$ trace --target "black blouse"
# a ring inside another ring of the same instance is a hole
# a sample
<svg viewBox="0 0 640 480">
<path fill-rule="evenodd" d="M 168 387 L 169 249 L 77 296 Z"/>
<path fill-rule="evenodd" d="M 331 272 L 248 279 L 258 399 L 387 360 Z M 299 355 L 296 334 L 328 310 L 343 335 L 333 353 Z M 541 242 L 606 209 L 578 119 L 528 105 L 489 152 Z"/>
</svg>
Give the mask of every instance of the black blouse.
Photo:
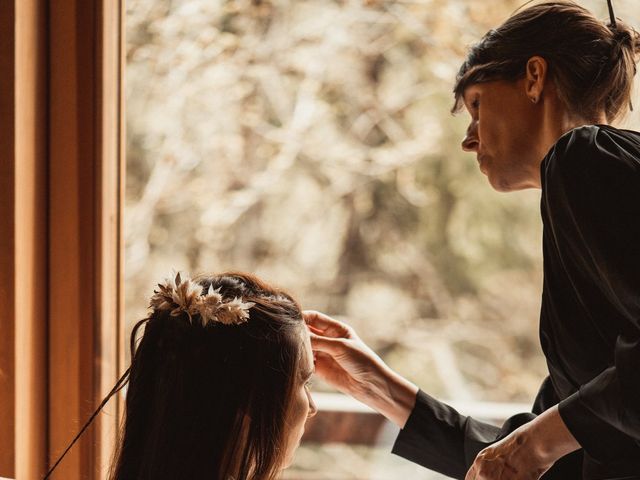
<svg viewBox="0 0 640 480">
<path fill-rule="evenodd" d="M 601 125 L 592 125 L 574 129 L 561 137 L 541 163 L 544 277 L 540 324 L 540 338 L 549 371 L 534 402 L 532 413 L 522 413 L 508 419 L 501 428 L 465 416 L 421 391 L 407 424 L 398 436 L 392 452 L 453 478 L 463 479 L 478 452 L 558 403 L 560 416 L 583 448 L 559 460 L 542 478 L 546 480 L 569 480 L 640 479 L 640 133 Z"/>
</svg>

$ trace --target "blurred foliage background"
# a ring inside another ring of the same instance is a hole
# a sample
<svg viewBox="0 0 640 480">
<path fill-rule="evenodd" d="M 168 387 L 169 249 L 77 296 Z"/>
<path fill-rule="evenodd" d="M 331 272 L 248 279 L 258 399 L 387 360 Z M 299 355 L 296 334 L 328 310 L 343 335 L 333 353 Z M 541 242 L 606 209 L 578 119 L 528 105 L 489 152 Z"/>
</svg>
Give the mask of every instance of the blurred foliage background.
<svg viewBox="0 0 640 480">
<path fill-rule="evenodd" d="M 133 322 L 144 317 L 153 286 L 175 268 L 195 273 L 230 269 L 251 271 L 293 293 L 304 305 L 345 319 L 396 369 L 436 397 L 469 401 L 531 401 L 546 372 L 537 337 L 542 261 L 538 190 L 506 194 L 495 193 L 477 167 L 474 155 L 462 152 L 460 145 L 468 120 L 467 113 L 451 116 L 453 78 L 470 45 L 516 10 L 523 1 L 447 0 L 400 1 L 368 0 L 126 0 L 126 62 L 127 158 L 125 228 L 127 337 Z M 322 451 L 301 449 L 298 461 L 286 478 L 437 478 L 389 456 L 329 446 Z M 640 17 L 635 0 L 616 0 L 616 15 L 638 28 Z M 607 18 L 606 0 L 580 1 L 602 19 Z M 640 117 L 636 111 L 626 119 L 623 126 L 639 130 Z"/>
</svg>

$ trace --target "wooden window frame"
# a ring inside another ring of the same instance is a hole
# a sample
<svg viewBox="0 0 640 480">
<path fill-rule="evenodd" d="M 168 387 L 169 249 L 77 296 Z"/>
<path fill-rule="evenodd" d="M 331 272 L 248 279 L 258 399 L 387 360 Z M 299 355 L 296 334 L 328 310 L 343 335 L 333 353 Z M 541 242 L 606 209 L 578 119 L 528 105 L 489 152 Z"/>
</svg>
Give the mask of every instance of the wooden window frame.
<svg viewBox="0 0 640 480">
<path fill-rule="evenodd" d="M 0 0 L 0 211 L 0 319 L 0 476 L 28 480 L 41 478 L 116 381 L 123 368 L 121 322 L 123 317 L 121 216 L 123 201 L 124 156 L 122 87 L 123 83 L 123 0 Z M 115 398 L 60 465 L 52 479 L 105 479 L 120 415 L 119 398 Z"/>
<path fill-rule="evenodd" d="M 34 478 L 43 469 L 46 456 L 46 323 L 47 296 L 46 285 L 46 193 L 47 189 L 46 164 L 46 80 L 45 37 L 43 5 L 36 1 L 0 1 L 0 124 L 0 238 L 0 303 L 3 307 L 0 324 L 0 477 Z"/>
</svg>

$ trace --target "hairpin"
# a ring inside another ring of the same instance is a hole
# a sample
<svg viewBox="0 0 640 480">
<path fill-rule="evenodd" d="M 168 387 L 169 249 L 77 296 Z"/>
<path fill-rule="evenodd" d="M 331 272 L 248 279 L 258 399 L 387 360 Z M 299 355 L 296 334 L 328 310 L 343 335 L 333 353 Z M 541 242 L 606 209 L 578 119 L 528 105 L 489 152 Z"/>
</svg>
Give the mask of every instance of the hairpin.
<svg viewBox="0 0 640 480">
<path fill-rule="evenodd" d="M 617 28 L 617 24 L 613 8 L 612 1 L 613 0 L 607 0 L 608 9 L 610 18 L 610 23 L 612 28 Z"/>
<path fill-rule="evenodd" d="M 200 316 L 203 327 L 211 323 L 220 323 L 226 325 L 237 325 L 245 323 L 249 320 L 249 310 L 256 304 L 252 302 L 243 302 L 241 298 L 236 297 L 230 300 L 225 300 L 219 288 L 215 290 L 211 284 L 205 293 L 201 285 L 194 281 L 187 275 L 182 275 L 179 271 L 175 277 L 168 277 L 164 283 L 159 284 L 150 301 L 150 308 L 159 311 L 169 311 L 171 316 L 177 316 L 186 313 L 192 323 L 195 315 Z"/>
</svg>

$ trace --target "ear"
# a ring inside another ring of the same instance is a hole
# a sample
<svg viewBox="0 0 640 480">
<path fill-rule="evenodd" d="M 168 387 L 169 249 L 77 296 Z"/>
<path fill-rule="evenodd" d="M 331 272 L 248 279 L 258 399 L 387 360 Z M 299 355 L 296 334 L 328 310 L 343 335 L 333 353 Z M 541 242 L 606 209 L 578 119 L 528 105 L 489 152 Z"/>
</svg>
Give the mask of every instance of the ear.
<svg viewBox="0 0 640 480">
<path fill-rule="evenodd" d="M 526 95 L 535 103 L 541 98 L 545 85 L 547 77 L 548 67 L 547 61 L 543 57 L 537 56 L 533 56 L 528 61 L 526 67 L 525 90 Z"/>
</svg>

